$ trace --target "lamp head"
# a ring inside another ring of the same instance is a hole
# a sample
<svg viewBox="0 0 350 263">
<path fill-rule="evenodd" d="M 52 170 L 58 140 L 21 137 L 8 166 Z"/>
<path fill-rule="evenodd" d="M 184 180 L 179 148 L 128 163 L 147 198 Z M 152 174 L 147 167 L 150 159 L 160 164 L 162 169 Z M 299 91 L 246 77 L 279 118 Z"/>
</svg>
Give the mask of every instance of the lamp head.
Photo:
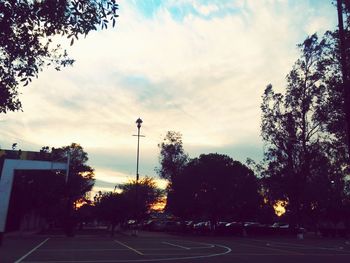
<svg viewBox="0 0 350 263">
<path fill-rule="evenodd" d="M 136 120 L 137 126 L 139 128 L 140 128 L 142 123 L 144 122 L 139 118 Z"/>
</svg>

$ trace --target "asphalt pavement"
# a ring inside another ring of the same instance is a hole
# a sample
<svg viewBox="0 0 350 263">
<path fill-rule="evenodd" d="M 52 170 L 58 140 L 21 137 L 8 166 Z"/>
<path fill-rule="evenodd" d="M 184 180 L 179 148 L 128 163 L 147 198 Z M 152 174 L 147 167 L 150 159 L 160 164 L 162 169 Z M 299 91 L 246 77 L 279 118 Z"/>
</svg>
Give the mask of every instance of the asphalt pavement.
<svg viewBox="0 0 350 263">
<path fill-rule="evenodd" d="M 118 234 L 113 237 L 106 235 L 79 235 L 69 238 L 62 235 L 42 235 L 10 236 L 5 238 L 3 245 L 0 249 L 0 263 L 12 262 L 61 263 L 73 263 L 133 262 L 170 262 L 189 263 L 193 262 L 204 263 L 275 263 L 314 263 L 337 263 L 350 263 L 350 242 L 344 239 L 307 238 L 299 241 L 296 237 L 237 237 L 199 236 L 179 235 L 149 232 L 139 232 L 136 237 L 128 233 Z"/>
</svg>

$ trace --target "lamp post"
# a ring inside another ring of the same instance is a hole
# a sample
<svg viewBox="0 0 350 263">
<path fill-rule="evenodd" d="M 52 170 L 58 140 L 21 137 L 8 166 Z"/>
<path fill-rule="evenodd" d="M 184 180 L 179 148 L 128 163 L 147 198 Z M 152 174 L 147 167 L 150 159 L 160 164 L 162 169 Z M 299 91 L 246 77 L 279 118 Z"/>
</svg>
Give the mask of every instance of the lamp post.
<svg viewBox="0 0 350 263">
<path fill-rule="evenodd" d="M 141 124 L 144 122 L 140 119 L 142 118 L 138 118 L 136 121 L 137 126 L 138 130 L 138 134 L 137 135 L 138 139 L 137 146 L 137 159 L 136 176 L 136 183 L 138 183 L 139 177 L 139 145 L 140 137 L 144 137 L 141 135 L 140 136 L 140 132 Z"/>
<path fill-rule="evenodd" d="M 137 126 L 138 130 L 138 134 L 133 136 L 137 136 L 138 137 L 137 146 L 137 158 L 136 177 L 136 215 L 136 220 L 138 223 L 139 215 L 139 192 L 138 188 L 139 174 L 139 145 L 140 137 L 145 137 L 142 135 L 140 135 L 140 131 L 141 125 L 143 122 L 139 117 L 136 121 Z M 133 230 L 133 235 L 136 236 L 138 235 L 137 225 Z"/>
</svg>

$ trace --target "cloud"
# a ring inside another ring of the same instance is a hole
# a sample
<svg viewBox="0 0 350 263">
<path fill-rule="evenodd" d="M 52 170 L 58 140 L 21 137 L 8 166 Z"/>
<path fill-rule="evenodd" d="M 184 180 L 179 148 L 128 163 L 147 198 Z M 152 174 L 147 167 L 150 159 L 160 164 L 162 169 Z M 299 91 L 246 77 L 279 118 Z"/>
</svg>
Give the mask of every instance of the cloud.
<svg viewBox="0 0 350 263">
<path fill-rule="evenodd" d="M 321 33 L 325 32 L 330 29 L 330 20 L 325 17 L 316 17 L 314 18 L 309 20 L 304 27 L 306 32 L 310 35 L 311 35 L 316 32 L 321 32 Z"/>
<path fill-rule="evenodd" d="M 336 25 L 336 12 L 330 3 L 295 0 L 189 1 L 175 1 L 140 1 L 120 1 L 120 16 L 115 29 L 93 32 L 70 47 L 69 52 L 76 60 L 75 65 L 58 72 L 47 68 L 30 86 L 23 89 L 21 97 L 25 112 L 10 113 L 2 116 L 2 128 L 0 132 L 0 144 L 4 149 L 16 141 L 22 149 L 36 150 L 45 145 L 57 147 L 75 142 L 79 143 L 88 151 L 91 165 L 95 167 L 97 179 L 106 180 L 107 173 L 124 180 L 134 175 L 136 158 L 136 129 L 135 120 L 140 116 L 144 121 L 141 131 L 146 137 L 141 139 L 141 174 L 155 175 L 154 168 L 157 164 L 159 150 L 157 145 L 169 129 L 182 132 L 184 144 L 191 155 L 196 155 L 199 149 L 215 152 L 223 151 L 244 159 L 250 154 L 257 157 L 261 145 L 260 132 L 260 110 L 261 96 L 266 85 L 272 83 L 276 88 L 283 89 L 285 85 L 285 77 L 298 56 L 296 45 L 314 30 L 321 32 Z M 242 150 L 235 151 L 229 148 Z"/>
<path fill-rule="evenodd" d="M 246 142 L 242 144 L 226 145 L 222 147 L 216 147 L 214 150 L 213 147 L 193 146 L 187 148 L 192 154 L 191 158 L 197 157 L 201 154 L 217 153 L 221 154 L 225 154 L 242 163 L 246 163 L 247 158 L 253 159 L 258 162 L 263 159 L 263 147 L 262 143 L 254 142 L 250 143 Z"/>
<path fill-rule="evenodd" d="M 94 187 L 102 188 L 107 189 L 112 189 L 117 185 L 110 182 L 105 181 L 100 179 L 96 179 Z"/>
<path fill-rule="evenodd" d="M 204 5 L 196 3 L 195 3 L 194 7 L 198 12 L 199 13 L 205 16 L 207 16 L 213 13 L 218 11 L 219 9 L 219 7 L 217 5 L 211 4 Z"/>
<path fill-rule="evenodd" d="M 119 172 L 117 172 L 114 170 L 110 170 L 102 168 L 100 170 L 99 168 L 99 173 L 98 177 L 95 182 L 95 188 L 99 188 L 104 190 L 100 190 L 102 191 L 110 191 L 115 190 L 115 187 L 125 183 L 130 182 L 135 180 L 135 175 L 130 175 Z M 166 180 L 158 178 L 154 178 L 155 181 L 158 187 L 162 189 L 165 189 L 168 183 Z"/>
</svg>

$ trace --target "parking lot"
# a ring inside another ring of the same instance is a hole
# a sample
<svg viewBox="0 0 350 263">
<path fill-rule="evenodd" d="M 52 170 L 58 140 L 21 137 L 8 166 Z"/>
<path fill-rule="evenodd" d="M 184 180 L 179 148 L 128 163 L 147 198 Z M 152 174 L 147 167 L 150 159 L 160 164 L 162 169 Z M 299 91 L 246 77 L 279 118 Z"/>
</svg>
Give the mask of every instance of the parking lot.
<svg viewBox="0 0 350 263">
<path fill-rule="evenodd" d="M 248 238 L 232 237 L 197 236 L 198 237 L 172 235 L 144 232 L 140 232 L 137 237 L 126 235 L 117 235 L 113 238 L 101 235 L 95 236 L 78 236 L 71 238 L 60 236 L 43 236 L 9 237 L 4 240 L 4 244 L 0 249 L 0 263 L 15 262 L 34 262 L 38 263 L 51 262 L 63 263 L 74 262 L 180 262 L 188 263 L 193 262 L 211 263 L 215 262 L 232 263 L 251 263 L 255 262 L 264 263 L 281 262 L 286 263 L 293 262 L 313 262 L 317 263 L 328 262 L 350 262 L 350 243 L 344 239 L 328 239 L 314 238 L 299 240 L 293 237 Z"/>
</svg>

